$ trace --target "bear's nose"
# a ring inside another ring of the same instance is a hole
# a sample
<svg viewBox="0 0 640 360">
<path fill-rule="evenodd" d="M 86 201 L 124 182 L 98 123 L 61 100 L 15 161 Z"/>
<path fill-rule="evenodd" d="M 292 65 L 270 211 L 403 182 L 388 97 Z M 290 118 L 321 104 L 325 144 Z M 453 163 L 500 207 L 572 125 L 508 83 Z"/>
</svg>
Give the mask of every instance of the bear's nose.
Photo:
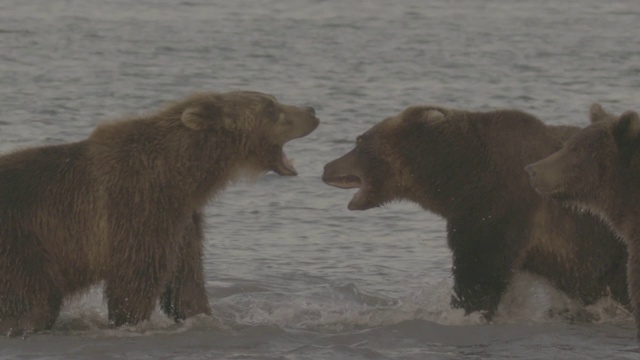
<svg viewBox="0 0 640 360">
<path fill-rule="evenodd" d="M 536 173 L 535 166 L 534 168 L 533 164 L 532 164 L 525 166 L 524 170 L 528 173 L 530 177 L 535 177 Z"/>
<path fill-rule="evenodd" d="M 313 107 L 307 106 L 308 107 L 304 107 L 303 109 L 308 112 L 312 115 L 315 116 L 315 109 Z"/>
</svg>

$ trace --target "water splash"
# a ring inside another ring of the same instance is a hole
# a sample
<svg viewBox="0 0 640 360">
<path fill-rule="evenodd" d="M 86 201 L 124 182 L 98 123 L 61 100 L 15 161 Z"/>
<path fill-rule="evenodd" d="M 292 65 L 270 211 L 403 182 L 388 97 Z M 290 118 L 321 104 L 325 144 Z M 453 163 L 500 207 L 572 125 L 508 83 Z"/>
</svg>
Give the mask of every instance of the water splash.
<svg viewBox="0 0 640 360">
<path fill-rule="evenodd" d="M 216 290 L 217 294 L 224 293 L 231 295 L 211 300 L 214 317 L 198 316 L 177 324 L 156 309 L 150 319 L 137 325 L 114 328 L 107 322 L 107 311 L 101 287 L 94 287 L 85 295 L 71 301 L 66 305 L 52 331 L 75 335 L 128 337 L 175 333 L 198 330 L 230 332 L 247 326 L 274 326 L 285 329 L 338 332 L 379 327 L 415 320 L 423 320 L 449 326 L 462 326 L 487 324 L 479 312 L 465 315 L 464 310 L 451 308 L 450 303 L 452 292 L 451 278 L 447 278 L 435 283 L 426 283 L 408 290 L 406 294 L 396 297 L 369 292 L 352 283 L 338 284 L 316 284 L 304 290 L 295 292 L 275 291 L 260 287 L 253 291 Z M 630 315 L 622 306 L 611 299 L 604 299 L 597 303 L 586 307 L 571 299 L 540 277 L 525 273 L 517 275 L 501 301 L 496 316 L 492 322 L 496 324 L 563 322 L 583 322 L 616 323 L 629 321 Z M 232 284 L 224 282 L 225 288 Z"/>
</svg>

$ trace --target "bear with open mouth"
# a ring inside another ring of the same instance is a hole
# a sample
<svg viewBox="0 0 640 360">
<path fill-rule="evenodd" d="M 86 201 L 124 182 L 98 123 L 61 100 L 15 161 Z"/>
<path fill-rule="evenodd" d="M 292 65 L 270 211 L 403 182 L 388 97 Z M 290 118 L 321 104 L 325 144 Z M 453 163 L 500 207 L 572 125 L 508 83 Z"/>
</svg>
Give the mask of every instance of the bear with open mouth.
<svg viewBox="0 0 640 360">
<path fill-rule="evenodd" d="M 608 295 L 623 304 L 628 305 L 625 268 L 626 250 L 606 225 L 595 216 L 564 207 L 553 200 L 542 197 L 531 188 L 524 166 L 548 155 L 561 148 L 563 141 L 579 130 L 575 126 L 548 126 L 532 115 L 516 110 L 474 112 L 435 106 L 413 106 L 378 123 L 357 138 L 355 146 L 351 151 L 325 165 L 322 179 L 326 184 L 340 188 L 357 190 L 348 204 L 349 210 L 368 210 L 396 200 L 410 200 L 447 220 L 447 243 L 452 253 L 454 288 L 452 305 L 469 313 L 481 311 L 487 319 L 493 319 L 500 300 L 516 271 L 526 271 L 543 276 L 570 296 L 588 305 Z"/>
<path fill-rule="evenodd" d="M 48 329 L 53 325 L 65 299 L 103 281 L 109 320 L 114 325 L 135 324 L 148 318 L 158 303 L 166 314 L 177 321 L 192 316 L 211 312 L 205 291 L 202 265 L 203 207 L 229 183 L 247 174 L 254 177 L 269 170 L 289 177 L 298 173 L 282 149 L 288 141 L 308 135 L 320 124 L 313 108 L 288 105 L 279 102 L 272 95 L 251 91 L 235 91 L 225 93 L 209 92 L 197 93 L 169 105 L 155 113 L 124 118 L 99 125 L 88 138 L 72 143 L 37 147 L 11 152 L 0 157 L 0 334 Z"/>
</svg>

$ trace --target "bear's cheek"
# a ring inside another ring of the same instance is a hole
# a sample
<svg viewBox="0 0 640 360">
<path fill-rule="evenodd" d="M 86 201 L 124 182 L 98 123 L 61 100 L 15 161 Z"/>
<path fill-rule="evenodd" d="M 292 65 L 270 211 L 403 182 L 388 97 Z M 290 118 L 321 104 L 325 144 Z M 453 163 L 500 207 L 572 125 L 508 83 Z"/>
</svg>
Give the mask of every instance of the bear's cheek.
<svg viewBox="0 0 640 360">
<path fill-rule="evenodd" d="M 612 177 L 618 172 L 612 164 L 616 163 L 616 159 L 587 159 L 583 162 L 577 165 L 572 169 L 573 175 L 573 180 L 572 182 L 576 184 L 576 190 L 584 199 L 597 198 L 605 189 L 607 187 L 611 186 L 615 181 Z"/>
<path fill-rule="evenodd" d="M 383 177 L 376 175 L 368 174 L 366 177 L 367 180 L 362 183 L 360 188 L 353 196 L 348 205 L 348 209 L 353 210 L 366 210 L 380 206 L 392 200 L 392 196 L 396 189 L 392 189 L 390 184 L 387 184 Z"/>
<path fill-rule="evenodd" d="M 529 174 L 529 179 L 530 183 L 536 191 L 542 195 L 553 196 L 562 193 L 566 190 L 566 185 L 571 179 L 572 175 L 571 166 L 568 167 L 566 153 L 556 153 L 545 159 L 525 167 L 525 171 Z"/>
<path fill-rule="evenodd" d="M 558 177 L 561 184 L 561 191 L 557 191 L 556 198 L 560 199 L 577 201 L 582 202 L 591 202 L 596 200 L 602 191 L 604 186 L 609 183 L 607 180 L 612 170 L 607 167 L 603 167 L 596 159 L 582 155 L 568 158 L 559 172 Z"/>
</svg>

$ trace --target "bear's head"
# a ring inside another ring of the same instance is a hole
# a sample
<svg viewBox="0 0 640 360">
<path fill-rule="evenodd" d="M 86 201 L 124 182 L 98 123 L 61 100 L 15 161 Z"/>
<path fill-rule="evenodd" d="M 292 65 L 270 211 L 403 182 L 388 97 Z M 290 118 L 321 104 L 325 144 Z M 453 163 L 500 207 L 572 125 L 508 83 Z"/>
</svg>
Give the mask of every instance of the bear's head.
<svg viewBox="0 0 640 360">
<path fill-rule="evenodd" d="M 593 104 L 590 110 L 591 124 L 568 139 L 560 150 L 537 162 L 526 166 L 525 170 L 529 175 L 531 184 L 538 193 L 590 210 L 601 215 L 606 212 L 614 202 L 619 202 L 628 190 L 638 186 L 640 178 L 640 119 L 637 112 L 628 111 L 619 116 L 608 113 L 598 104 Z"/>
<path fill-rule="evenodd" d="M 309 135 L 320 123 L 312 107 L 300 107 L 283 104 L 277 101 L 275 97 L 269 94 L 251 91 L 235 91 L 224 93 L 199 93 L 192 96 L 186 101 L 180 109 L 181 113 L 180 118 L 182 124 L 193 131 L 213 133 L 235 139 L 240 143 L 238 151 L 251 166 L 259 171 L 273 171 L 281 175 L 294 176 L 298 173 L 283 151 L 284 144 L 291 140 Z"/>
<path fill-rule="evenodd" d="M 419 202 L 413 189 L 415 177 L 422 177 L 423 173 L 430 172 L 438 166 L 434 162 L 439 155 L 424 146 L 446 146 L 438 136 L 438 126 L 444 122 L 451 110 L 432 106 L 414 106 L 406 109 L 399 114 L 385 119 L 357 137 L 355 147 L 349 152 L 325 165 L 322 180 L 329 185 L 344 189 L 359 188 L 347 206 L 349 210 L 365 210 L 383 205 L 391 201 L 404 199 Z"/>
</svg>

